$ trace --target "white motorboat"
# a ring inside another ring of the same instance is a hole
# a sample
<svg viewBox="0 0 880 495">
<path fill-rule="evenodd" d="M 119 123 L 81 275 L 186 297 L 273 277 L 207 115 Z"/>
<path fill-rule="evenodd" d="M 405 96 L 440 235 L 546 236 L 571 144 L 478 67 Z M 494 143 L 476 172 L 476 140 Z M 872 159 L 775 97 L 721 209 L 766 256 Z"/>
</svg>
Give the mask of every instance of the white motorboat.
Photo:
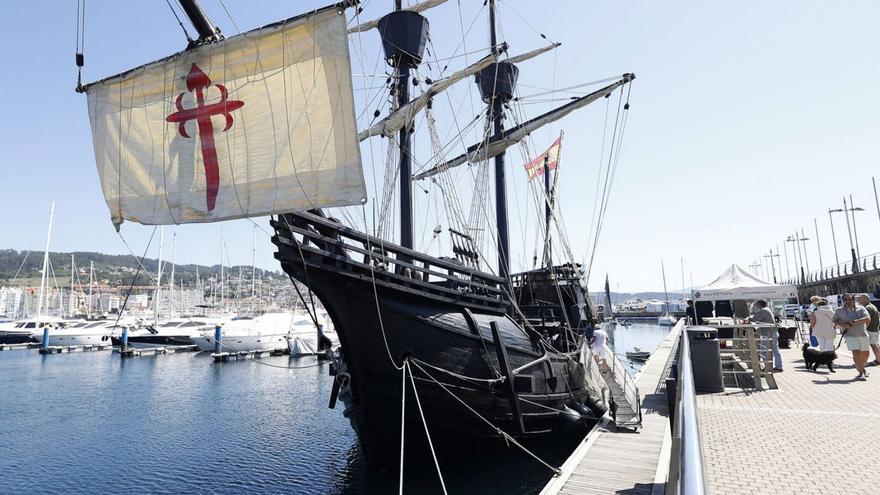
<svg viewBox="0 0 880 495">
<path fill-rule="evenodd" d="M 190 346 L 195 344 L 193 337 L 199 334 L 198 329 L 206 326 L 210 323 L 204 319 L 181 319 L 169 321 L 135 330 L 130 330 L 128 336 L 128 345 L 135 348 L 149 348 L 179 346 Z M 116 332 L 113 340 L 115 345 L 121 345 L 120 332 Z"/>
<path fill-rule="evenodd" d="M 304 312 L 296 312 L 288 340 L 288 347 L 289 351 L 292 356 L 304 356 L 322 354 L 324 346 L 319 345 L 318 331 L 310 316 Z M 324 345 L 329 345 L 331 349 L 336 349 L 339 345 L 339 341 L 338 336 L 326 314 L 318 313 L 318 319 L 322 326 L 322 331 L 323 337 L 327 339 Z"/>
<path fill-rule="evenodd" d="M 268 313 L 252 318 L 237 318 L 226 322 L 222 325 L 221 352 L 240 352 L 285 350 L 288 346 L 288 337 L 294 313 L 284 312 L 282 313 Z M 197 345 L 201 351 L 215 351 L 215 326 L 205 326 L 200 329 L 199 334 L 192 337 L 193 342 Z"/>
<path fill-rule="evenodd" d="M 55 317 L 44 316 L 40 318 L 30 318 L 9 322 L 0 323 L 0 344 L 16 344 L 40 341 L 44 327 L 48 327 L 53 328 L 63 323 L 63 319 Z"/>
<path fill-rule="evenodd" d="M 111 335 L 111 329 L 114 323 L 114 320 L 87 321 L 89 320 L 78 320 L 76 321 L 70 321 L 54 327 L 49 327 L 48 338 L 48 346 L 52 347 L 60 346 L 112 345 Z M 34 336 L 35 340 L 42 342 L 42 330 L 38 329 Z"/>
</svg>

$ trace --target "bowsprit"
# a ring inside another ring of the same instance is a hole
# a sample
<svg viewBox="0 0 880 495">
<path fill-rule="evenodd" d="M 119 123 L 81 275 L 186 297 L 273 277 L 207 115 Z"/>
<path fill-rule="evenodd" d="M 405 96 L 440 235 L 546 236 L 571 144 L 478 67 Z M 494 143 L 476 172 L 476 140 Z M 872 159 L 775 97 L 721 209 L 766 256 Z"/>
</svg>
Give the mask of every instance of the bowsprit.
<svg viewBox="0 0 880 495">
<path fill-rule="evenodd" d="M 166 120 L 170 122 L 179 123 L 179 133 L 182 137 L 190 138 L 185 129 L 186 122 L 190 120 L 196 120 L 200 139 L 206 179 L 206 197 L 207 209 L 210 213 L 214 208 L 219 187 L 219 168 L 214 139 L 214 132 L 211 117 L 215 115 L 223 115 L 226 120 L 224 132 L 233 126 L 233 119 L 230 112 L 239 109 L 244 105 L 244 101 L 234 100 L 228 100 L 228 92 L 225 86 L 221 84 L 213 84 L 220 92 L 221 98 L 219 102 L 205 105 L 205 98 L 206 89 L 212 86 L 211 80 L 194 62 L 186 78 L 187 91 L 195 93 L 196 101 L 196 108 L 185 108 L 182 103 L 184 92 L 177 96 L 175 103 L 178 111 L 167 116 Z"/>
</svg>

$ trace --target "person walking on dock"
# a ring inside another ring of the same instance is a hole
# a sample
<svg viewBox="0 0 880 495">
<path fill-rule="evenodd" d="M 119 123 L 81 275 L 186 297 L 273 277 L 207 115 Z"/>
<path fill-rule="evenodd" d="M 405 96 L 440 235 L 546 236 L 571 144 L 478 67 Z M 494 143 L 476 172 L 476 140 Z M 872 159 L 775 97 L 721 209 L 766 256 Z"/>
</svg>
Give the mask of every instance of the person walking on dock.
<svg viewBox="0 0 880 495">
<path fill-rule="evenodd" d="M 876 358 L 865 366 L 875 366 L 880 365 L 880 313 L 876 307 L 870 301 L 868 294 L 860 294 L 858 297 L 858 303 L 862 305 L 868 312 L 871 318 L 870 322 L 867 326 L 867 330 L 869 338 L 869 345 Z"/>
<path fill-rule="evenodd" d="M 590 346 L 597 362 L 601 367 L 607 367 L 606 356 L 607 349 L 606 344 L 608 337 L 606 332 L 602 327 L 598 327 L 593 333 L 593 336 L 590 340 Z"/>
<path fill-rule="evenodd" d="M 865 367 L 869 354 L 869 338 L 866 326 L 872 320 L 869 313 L 862 305 L 857 305 L 853 294 L 844 294 L 842 298 L 844 304 L 834 312 L 834 323 L 844 330 L 843 335 L 848 349 L 852 352 L 855 365 L 858 372 L 856 380 L 864 381 L 868 378 Z"/>
<path fill-rule="evenodd" d="M 687 305 L 686 314 L 690 325 L 702 325 L 703 323 L 702 319 L 697 312 L 695 305 L 693 300 L 687 300 Z"/>
<path fill-rule="evenodd" d="M 834 351 L 834 343 L 837 333 L 835 329 L 833 320 L 834 316 L 834 311 L 825 299 L 819 298 L 814 304 L 816 305 L 815 309 L 809 313 L 810 325 L 813 337 L 816 338 L 820 352 Z"/>
<path fill-rule="evenodd" d="M 761 348 L 762 352 L 766 350 L 766 338 L 770 338 L 773 355 L 774 365 L 773 372 L 783 372 L 783 366 L 782 359 L 779 347 L 779 341 L 778 328 L 773 313 L 768 307 L 767 301 L 762 299 L 757 299 L 753 306 L 755 310 L 753 315 L 749 319 L 750 321 L 763 324 L 758 329 L 762 336 L 761 343 Z"/>
</svg>

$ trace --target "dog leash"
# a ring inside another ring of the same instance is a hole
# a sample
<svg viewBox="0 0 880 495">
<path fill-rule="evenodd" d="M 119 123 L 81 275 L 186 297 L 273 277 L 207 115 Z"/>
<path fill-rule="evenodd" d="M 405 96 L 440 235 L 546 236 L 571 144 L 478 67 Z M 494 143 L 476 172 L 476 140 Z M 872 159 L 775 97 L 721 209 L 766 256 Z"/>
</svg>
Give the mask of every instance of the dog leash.
<svg viewBox="0 0 880 495">
<path fill-rule="evenodd" d="M 845 336 L 849 329 L 845 329 L 841 334 L 840 340 L 836 347 L 835 346 L 835 351 L 838 350 L 844 340 L 844 336 Z"/>
</svg>

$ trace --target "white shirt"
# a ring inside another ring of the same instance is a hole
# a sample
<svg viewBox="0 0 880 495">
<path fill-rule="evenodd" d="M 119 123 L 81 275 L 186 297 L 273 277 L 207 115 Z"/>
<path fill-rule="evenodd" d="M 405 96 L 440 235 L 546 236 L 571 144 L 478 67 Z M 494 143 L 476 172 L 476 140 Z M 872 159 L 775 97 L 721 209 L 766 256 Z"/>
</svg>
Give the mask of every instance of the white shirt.
<svg viewBox="0 0 880 495">
<path fill-rule="evenodd" d="M 607 335 L 605 331 L 600 328 L 595 330 L 593 334 L 594 341 L 593 342 L 593 348 L 600 348 L 604 347 L 607 339 Z"/>
</svg>

